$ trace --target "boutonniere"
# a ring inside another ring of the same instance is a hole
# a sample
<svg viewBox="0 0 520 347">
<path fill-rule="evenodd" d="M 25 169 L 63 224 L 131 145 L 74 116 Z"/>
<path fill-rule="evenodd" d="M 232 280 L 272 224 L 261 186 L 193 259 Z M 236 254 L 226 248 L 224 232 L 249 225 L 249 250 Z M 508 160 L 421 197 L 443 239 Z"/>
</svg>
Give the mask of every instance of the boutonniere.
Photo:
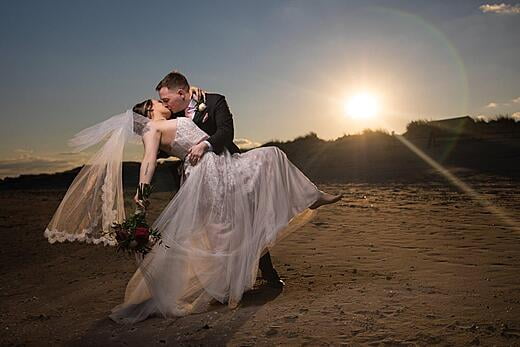
<svg viewBox="0 0 520 347">
<path fill-rule="evenodd" d="M 207 113 L 203 112 L 207 109 L 207 105 L 205 103 L 205 97 L 202 97 L 201 100 L 197 100 L 196 103 L 195 114 L 193 118 L 193 119 L 196 124 L 199 123 L 204 123 L 207 119 Z"/>
<path fill-rule="evenodd" d="M 203 112 L 207 107 L 207 105 L 205 103 L 205 95 L 202 95 L 200 99 L 195 99 L 196 104 L 195 107 L 196 111 Z"/>
</svg>

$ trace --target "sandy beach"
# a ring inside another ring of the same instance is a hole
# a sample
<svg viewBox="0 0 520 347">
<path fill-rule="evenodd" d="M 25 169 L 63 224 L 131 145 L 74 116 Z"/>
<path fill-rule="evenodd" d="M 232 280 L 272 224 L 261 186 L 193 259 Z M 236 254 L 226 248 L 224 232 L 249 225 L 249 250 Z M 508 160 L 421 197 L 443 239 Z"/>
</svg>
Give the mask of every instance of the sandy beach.
<svg viewBox="0 0 520 347">
<path fill-rule="evenodd" d="M 43 237 L 43 232 L 64 191 L 4 191 L 0 193 L 2 208 L 0 216 L 3 244 L 1 251 L 1 282 L 0 345 L 81 345 L 85 346 L 194 345 L 447 345 L 520 345 L 520 235 L 501 219 L 461 192 L 445 183 L 417 184 L 381 184 L 319 185 L 322 190 L 345 193 L 345 198 L 338 204 L 321 208 L 313 221 L 284 239 L 271 250 L 275 267 L 286 282 L 283 291 L 268 288 L 258 281 L 255 289 L 245 294 L 241 304 L 235 311 L 218 303 L 209 312 L 173 319 L 152 318 L 131 326 L 119 326 L 107 318 L 111 308 L 121 302 L 126 284 L 137 266 L 132 258 L 109 247 L 67 243 L 50 245 Z M 511 220 L 520 220 L 520 197 L 517 183 L 497 177 L 477 177 L 468 182 L 482 197 L 508 215 Z M 174 193 L 155 193 L 150 219 L 156 217 Z"/>
</svg>

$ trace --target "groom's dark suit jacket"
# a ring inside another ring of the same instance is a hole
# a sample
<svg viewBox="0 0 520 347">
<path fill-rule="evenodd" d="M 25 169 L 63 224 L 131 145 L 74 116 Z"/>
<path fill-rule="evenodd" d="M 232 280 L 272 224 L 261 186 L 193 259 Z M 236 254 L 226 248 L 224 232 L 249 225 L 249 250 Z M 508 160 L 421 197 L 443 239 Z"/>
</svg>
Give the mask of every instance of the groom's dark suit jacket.
<svg viewBox="0 0 520 347">
<path fill-rule="evenodd" d="M 233 143 L 234 133 L 234 128 L 232 115 L 230 111 L 224 96 L 219 94 L 210 93 L 206 93 L 206 98 L 205 103 L 207 107 L 203 113 L 206 119 L 205 118 L 195 124 L 210 136 L 207 140 L 211 145 L 214 153 L 220 154 L 226 147 L 231 154 L 240 152 L 240 149 Z M 185 116 L 184 111 L 182 111 L 172 115 L 172 119 Z M 168 157 L 169 155 L 161 151 L 159 153 L 159 157 Z"/>
</svg>

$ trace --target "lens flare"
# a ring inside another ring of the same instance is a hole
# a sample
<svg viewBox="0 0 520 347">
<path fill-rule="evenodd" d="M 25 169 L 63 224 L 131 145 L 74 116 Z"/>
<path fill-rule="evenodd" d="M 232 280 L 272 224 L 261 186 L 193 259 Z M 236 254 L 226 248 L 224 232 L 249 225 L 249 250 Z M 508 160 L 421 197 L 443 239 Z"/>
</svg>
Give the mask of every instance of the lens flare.
<svg viewBox="0 0 520 347">
<path fill-rule="evenodd" d="M 478 202 L 481 206 L 494 215 L 512 230 L 520 234 L 520 228 L 519 223 L 501 208 L 497 206 L 476 191 L 441 165 L 402 135 L 396 135 L 395 137 L 409 149 L 420 158 L 434 169 L 451 183 L 458 188 L 468 196 Z"/>
</svg>

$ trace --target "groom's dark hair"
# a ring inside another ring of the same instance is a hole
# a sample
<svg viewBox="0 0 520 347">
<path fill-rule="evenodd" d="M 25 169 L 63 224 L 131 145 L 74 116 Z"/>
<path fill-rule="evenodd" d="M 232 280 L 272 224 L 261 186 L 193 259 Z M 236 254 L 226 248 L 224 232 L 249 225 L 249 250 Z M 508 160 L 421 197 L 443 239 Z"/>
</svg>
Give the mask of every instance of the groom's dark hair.
<svg viewBox="0 0 520 347">
<path fill-rule="evenodd" d="M 180 73 L 176 71 L 171 71 L 173 72 L 168 73 L 158 84 L 155 89 L 158 91 L 162 88 L 165 87 L 172 90 L 178 88 L 183 89 L 186 91 L 188 91 L 190 87 L 188 82 L 185 76 Z"/>
</svg>

